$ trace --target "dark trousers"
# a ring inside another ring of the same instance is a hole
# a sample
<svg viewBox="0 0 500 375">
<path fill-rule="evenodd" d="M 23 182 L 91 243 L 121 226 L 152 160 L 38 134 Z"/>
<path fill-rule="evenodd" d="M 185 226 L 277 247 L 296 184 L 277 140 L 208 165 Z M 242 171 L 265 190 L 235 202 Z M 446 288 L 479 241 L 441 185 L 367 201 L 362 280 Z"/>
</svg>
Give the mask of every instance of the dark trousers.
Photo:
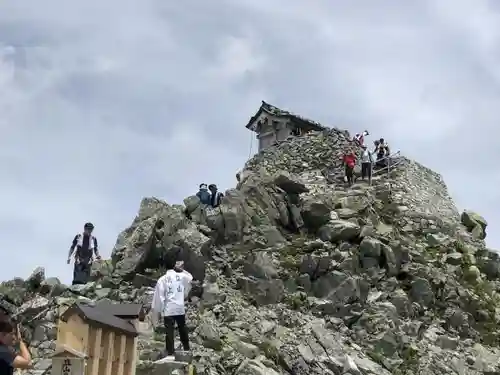
<svg viewBox="0 0 500 375">
<path fill-rule="evenodd" d="M 370 162 L 365 162 L 361 164 L 361 173 L 362 179 L 366 179 L 364 178 L 366 177 L 370 180 L 372 176 L 372 163 Z"/>
<path fill-rule="evenodd" d="M 387 159 L 385 158 L 385 154 L 378 154 L 377 156 L 377 160 L 376 164 L 378 168 L 384 168 L 386 167 Z"/>
<path fill-rule="evenodd" d="M 353 184 L 353 175 L 354 167 L 350 167 L 346 165 L 345 170 L 345 176 L 346 174 L 348 184 L 351 185 Z"/>
<path fill-rule="evenodd" d="M 185 320 L 185 315 L 179 315 L 175 316 L 164 316 L 164 324 L 166 331 L 166 349 L 167 355 L 175 355 L 174 339 L 175 327 L 175 323 L 177 323 L 180 339 L 182 344 L 185 351 L 189 351 L 190 350 L 188 333 Z"/>
<path fill-rule="evenodd" d="M 75 261 L 72 285 L 81 284 L 85 284 L 88 282 L 90 278 L 91 268 L 92 263 L 87 261 L 81 261 L 78 263 Z"/>
</svg>

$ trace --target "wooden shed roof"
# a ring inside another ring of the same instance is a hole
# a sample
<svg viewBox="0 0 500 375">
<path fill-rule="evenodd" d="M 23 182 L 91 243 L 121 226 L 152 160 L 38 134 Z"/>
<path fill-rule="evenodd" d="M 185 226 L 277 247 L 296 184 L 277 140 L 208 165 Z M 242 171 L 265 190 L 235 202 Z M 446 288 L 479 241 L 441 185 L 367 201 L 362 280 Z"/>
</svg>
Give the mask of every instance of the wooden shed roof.
<svg viewBox="0 0 500 375">
<path fill-rule="evenodd" d="M 131 320 L 139 318 L 142 314 L 143 304 L 139 304 L 131 303 L 126 304 L 112 303 L 108 301 L 101 301 L 97 303 L 96 308 L 106 313 L 122 319 L 129 319 Z"/>
<path fill-rule="evenodd" d="M 137 336 L 138 333 L 134 325 L 129 322 L 128 321 L 115 316 L 104 309 L 102 309 L 97 306 L 93 307 L 93 306 L 86 305 L 80 302 L 76 302 L 63 313 L 60 320 L 66 321 L 71 316 L 76 314 L 81 317 L 85 321 L 90 322 L 97 325 L 107 327 L 111 329 L 122 333 L 129 336 Z"/>
</svg>

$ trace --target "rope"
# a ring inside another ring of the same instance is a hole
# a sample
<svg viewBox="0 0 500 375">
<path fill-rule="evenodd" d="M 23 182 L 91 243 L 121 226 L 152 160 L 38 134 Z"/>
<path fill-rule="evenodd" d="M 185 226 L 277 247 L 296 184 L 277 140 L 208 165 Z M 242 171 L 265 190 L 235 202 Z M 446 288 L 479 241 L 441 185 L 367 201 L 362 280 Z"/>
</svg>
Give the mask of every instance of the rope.
<svg viewBox="0 0 500 375">
<path fill-rule="evenodd" d="M 250 133 L 250 145 L 249 149 L 248 160 L 249 160 L 252 154 L 253 144 L 253 133 Z"/>
</svg>

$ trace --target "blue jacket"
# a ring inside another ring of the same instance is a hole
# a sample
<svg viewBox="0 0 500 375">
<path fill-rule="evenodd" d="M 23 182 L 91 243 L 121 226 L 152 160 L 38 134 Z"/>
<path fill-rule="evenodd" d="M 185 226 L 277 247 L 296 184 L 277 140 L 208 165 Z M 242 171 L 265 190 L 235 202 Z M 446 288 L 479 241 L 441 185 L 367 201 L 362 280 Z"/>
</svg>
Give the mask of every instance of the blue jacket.
<svg viewBox="0 0 500 375">
<path fill-rule="evenodd" d="M 197 194 L 195 195 L 201 200 L 199 201 L 203 204 L 209 205 L 211 202 L 211 196 L 210 192 L 206 189 L 202 189 L 204 190 L 199 190 Z"/>
</svg>

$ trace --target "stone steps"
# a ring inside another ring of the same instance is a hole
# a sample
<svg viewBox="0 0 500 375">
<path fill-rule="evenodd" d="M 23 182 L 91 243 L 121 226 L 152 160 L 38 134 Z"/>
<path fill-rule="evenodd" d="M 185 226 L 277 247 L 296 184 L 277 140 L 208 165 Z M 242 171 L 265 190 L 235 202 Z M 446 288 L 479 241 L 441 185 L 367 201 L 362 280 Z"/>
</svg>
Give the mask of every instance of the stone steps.
<svg viewBox="0 0 500 375">
<path fill-rule="evenodd" d="M 154 369 L 151 373 L 151 375 L 195 375 L 196 371 L 193 365 L 187 362 L 172 361 L 173 362 L 156 363 Z"/>
<path fill-rule="evenodd" d="M 162 362 L 162 360 L 156 361 L 154 370 L 151 373 L 151 375 L 196 375 L 196 371 L 195 366 L 191 363 L 192 359 L 192 353 L 184 351 L 177 351 L 175 354 L 175 360 Z"/>
</svg>

